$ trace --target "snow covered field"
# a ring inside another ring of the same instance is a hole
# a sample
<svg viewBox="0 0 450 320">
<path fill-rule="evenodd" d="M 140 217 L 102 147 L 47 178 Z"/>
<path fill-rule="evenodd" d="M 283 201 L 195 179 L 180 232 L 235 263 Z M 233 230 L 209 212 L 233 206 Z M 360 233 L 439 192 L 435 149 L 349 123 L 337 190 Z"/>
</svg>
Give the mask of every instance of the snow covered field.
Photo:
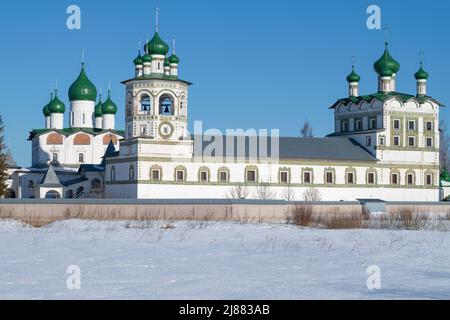
<svg viewBox="0 0 450 320">
<path fill-rule="evenodd" d="M 400 299 L 450 299 L 450 233 L 437 231 L 354 230 L 342 231 L 305 229 L 279 224 L 256 224 L 176 222 L 173 229 L 161 228 L 162 223 L 128 222 L 102 222 L 75 220 L 55 223 L 40 229 L 31 228 L 13 221 L 0 221 L 0 299 L 130 299 L 134 298 L 155 299 L 377 299 L 385 298 Z M 67 269 L 71 264 L 81 268 L 81 290 L 67 290 Z M 367 288 L 367 267 L 377 265 L 381 270 L 381 289 L 372 291 Z"/>
</svg>

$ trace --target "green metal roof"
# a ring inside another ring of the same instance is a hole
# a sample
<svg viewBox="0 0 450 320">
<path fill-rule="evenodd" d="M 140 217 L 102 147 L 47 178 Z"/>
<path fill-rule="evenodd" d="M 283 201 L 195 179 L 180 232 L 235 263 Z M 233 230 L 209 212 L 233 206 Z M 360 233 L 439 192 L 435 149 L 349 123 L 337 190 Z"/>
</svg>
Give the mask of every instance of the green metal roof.
<svg viewBox="0 0 450 320">
<path fill-rule="evenodd" d="M 382 92 L 372 94 L 355 97 L 350 97 L 339 99 L 329 108 L 331 109 L 335 108 L 338 104 L 348 105 L 351 103 L 358 104 L 363 101 L 370 103 L 374 100 L 378 100 L 384 102 L 390 99 L 394 98 L 399 99 L 402 103 L 406 102 L 410 100 L 414 100 L 420 103 L 424 103 L 428 101 L 432 101 L 440 106 L 445 106 L 444 104 L 433 98 L 429 96 L 418 96 L 395 92 L 384 93 Z"/>
<path fill-rule="evenodd" d="M 179 57 L 174 54 L 172 54 L 169 58 L 169 62 L 172 64 L 179 64 L 180 60 Z"/>
<path fill-rule="evenodd" d="M 420 69 L 416 72 L 414 76 L 416 80 L 427 80 L 429 76 L 429 74 L 423 69 L 423 65 L 421 62 L 420 67 Z"/>
<path fill-rule="evenodd" d="M 48 110 L 50 114 L 55 113 L 64 113 L 66 109 L 65 105 L 58 97 L 57 90 L 55 90 L 55 94 L 53 100 L 49 103 L 48 108 Z"/>
<path fill-rule="evenodd" d="M 450 182 L 450 174 L 446 168 L 443 169 L 445 170 L 441 173 L 440 178 L 441 181 Z"/>
<path fill-rule="evenodd" d="M 157 31 L 154 35 L 153 37 L 146 45 L 146 52 L 147 52 L 151 55 L 165 55 L 167 54 L 169 50 L 169 46 L 161 39 Z"/>
<path fill-rule="evenodd" d="M 131 81 L 142 80 L 159 80 L 176 81 L 180 81 L 185 83 L 189 85 L 193 84 L 189 82 L 184 80 L 179 79 L 177 76 L 171 75 L 159 74 L 153 73 L 149 75 L 142 75 L 142 76 L 127 80 L 126 80 L 121 83 L 125 84 Z"/>
<path fill-rule="evenodd" d="M 142 65 L 143 63 L 142 56 L 141 58 L 141 53 L 139 50 L 139 54 L 137 58 L 133 61 L 135 65 Z"/>
<path fill-rule="evenodd" d="M 385 46 L 385 50 L 381 58 L 376 61 L 374 65 L 374 67 L 375 71 L 379 74 L 383 72 L 386 72 L 386 69 L 390 69 L 392 72 L 396 74 L 400 69 L 400 65 L 390 54 L 388 48 L 388 43 L 386 42 Z"/>
<path fill-rule="evenodd" d="M 95 107 L 95 111 L 94 113 L 95 117 L 101 117 L 102 115 L 102 104 L 103 106 L 101 99 L 101 95 L 99 95 L 99 100 L 96 106 Z"/>
<path fill-rule="evenodd" d="M 109 90 L 108 93 L 108 99 L 103 103 L 102 108 L 102 114 L 116 114 L 118 109 L 116 104 L 111 100 L 111 95 Z"/>
<path fill-rule="evenodd" d="M 96 101 L 97 95 L 97 91 L 95 86 L 89 79 L 86 74 L 84 64 L 82 64 L 82 68 L 80 73 L 78 77 L 73 84 L 69 87 L 69 101 L 76 101 L 80 100 L 85 101 Z"/>
<path fill-rule="evenodd" d="M 359 82 L 360 81 L 360 77 L 354 70 L 354 66 L 352 66 L 352 72 L 346 77 L 348 78 L 346 78 L 349 83 L 355 82 Z"/>
<path fill-rule="evenodd" d="M 53 100 L 53 93 L 51 93 L 51 95 L 50 100 L 48 104 L 44 106 L 43 111 L 42 111 L 45 117 L 51 116 L 50 115 L 49 107 L 51 103 Z"/>
</svg>

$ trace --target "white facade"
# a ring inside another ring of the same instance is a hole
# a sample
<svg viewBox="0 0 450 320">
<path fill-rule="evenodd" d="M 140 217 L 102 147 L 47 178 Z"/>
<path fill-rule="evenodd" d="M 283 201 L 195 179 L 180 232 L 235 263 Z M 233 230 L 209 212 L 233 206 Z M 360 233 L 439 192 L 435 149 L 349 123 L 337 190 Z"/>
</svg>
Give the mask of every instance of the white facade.
<svg viewBox="0 0 450 320">
<path fill-rule="evenodd" d="M 386 55 L 377 62 L 376 70 L 380 70 L 377 93 L 361 97 L 359 91 L 359 75 L 348 76 L 349 88 L 348 97 L 337 101 L 331 108 L 334 112 L 336 130 L 327 137 L 315 140 L 306 147 L 304 143 L 296 144 L 305 148 L 292 153 L 282 146 L 268 157 L 252 157 L 234 152 L 230 162 L 218 153 L 204 154 L 210 146 L 197 148 L 196 141 L 187 132 L 190 83 L 178 78 L 178 63 L 166 63 L 180 60 L 174 54 L 169 58 L 162 54 L 167 46 L 159 39 L 149 48 L 159 54 L 151 54 L 151 63 L 136 59 L 135 78 L 125 81 L 125 132 L 115 131 L 115 115 L 105 114 L 94 119 L 94 101 L 71 101 L 70 128 L 64 129 L 58 124 L 58 130 L 35 130 L 30 137 L 33 147 L 33 169 L 26 172 L 17 171 L 12 184 L 16 186 L 16 194 L 23 197 L 48 195 L 49 189 L 27 190 L 25 186 L 30 185 L 34 187 L 46 170 L 35 171 L 52 163 L 67 171 L 75 172 L 84 164 L 100 165 L 93 172 L 82 170 L 76 173 L 79 180 L 61 182 L 60 197 L 74 197 L 74 190 L 82 187 L 84 197 L 99 197 L 98 180 L 101 180 L 101 196 L 107 198 L 152 199 L 176 198 L 210 199 L 233 197 L 254 199 L 304 200 L 305 192 L 314 190 L 317 200 L 332 201 L 351 201 L 359 199 L 381 199 L 387 201 L 437 201 L 441 200 L 439 169 L 439 108 L 442 104 L 426 95 L 426 80 L 417 79 L 417 95 L 408 95 L 395 92 L 398 66 L 382 65 L 391 56 Z M 348 154 L 330 151 L 328 146 L 340 146 L 346 146 Z M 108 147 L 113 141 L 113 153 Z M 92 192 L 93 184 L 94 178 L 96 192 Z M 288 141 L 280 139 L 280 144 Z"/>
<path fill-rule="evenodd" d="M 94 128 L 94 115 L 95 101 L 70 101 L 70 126 L 73 128 Z"/>
</svg>

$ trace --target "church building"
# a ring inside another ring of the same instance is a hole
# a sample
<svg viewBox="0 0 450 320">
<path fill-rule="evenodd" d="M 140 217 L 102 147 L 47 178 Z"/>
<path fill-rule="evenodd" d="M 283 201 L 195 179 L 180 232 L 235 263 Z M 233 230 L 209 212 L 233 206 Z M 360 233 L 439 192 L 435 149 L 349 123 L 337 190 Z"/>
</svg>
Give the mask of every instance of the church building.
<svg viewBox="0 0 450 320">
<path fill-rule="evenodd" d="M 63 127 L 66 108 L 57 91 L 52 94 L 51 101 L 44 107 L 45 127 L 31 131 L 29 139 L 32 145 L 32 167 L 13 170 L 11 189 L 18 198 L 37 197 L 41 198 L 214 199 L 232 198 L 302 200 L 313 189 L 317 200 L 330 201 L 351 201 L 359 199 L 379 199 L 387 201 L 440 201 L 442 196 L 439 166 L 439 110 L 442 103 L 428 95 L 427 81 L 429 76 L 420 61 L 419 70 L 413 75 L 416 85 L 416 93 L 410 94 L 397 92 L 397 77 L 401 65 L 391 56 L 387 42 L 381 56 L 373 65 L 378 77 L 374 94 L 361 94 L 359 89 L 360 77 L 353 66 L 347 78 L 348 96 L 336 100 L 328 109 L 334 113 L 334 132 L 323 138 L 269 137 L 211 137 L 188 133 L 188 127 L 190 82 L 179 77 L 180 60 L 175 51 L 175 42 L 171 51 L 156 29 L 152 39 L 146 43 L 134 61 L 134 75 L 124 82 L 125 105 L 121 112 L 125 113 L 124 131 L 115 129 L 115 115 L 118 109 L 109 92 L 105 102 L 87 76 L 84 63 L 78 77 L 69 90 L 69 128 Z M 245 145 L 241 149 L 238 145 L 243 141 Z"/>
</svg>

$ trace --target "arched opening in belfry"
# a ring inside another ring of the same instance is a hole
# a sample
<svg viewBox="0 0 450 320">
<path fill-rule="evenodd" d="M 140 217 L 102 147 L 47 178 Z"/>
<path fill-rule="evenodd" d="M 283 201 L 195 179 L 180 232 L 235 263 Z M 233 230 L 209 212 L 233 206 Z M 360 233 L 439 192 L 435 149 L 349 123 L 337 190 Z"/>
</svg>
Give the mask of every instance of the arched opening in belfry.
<svg viewBox="0 0 450 320">
<path fill-rule="evenodd" d="M 174 115 L 174 101 L 173 97 L 167 94 L 165 94 L 161 96 L 159 100 L 159 113 L 162 115 Z"/>
<path fill-rule="evenodd" d="M 140 103 L 140 112 L 147 113 L 149 113 L 151 110 L 151 98 L 148 94 L 144 94 L 141 96 Z"/>
</svg>

